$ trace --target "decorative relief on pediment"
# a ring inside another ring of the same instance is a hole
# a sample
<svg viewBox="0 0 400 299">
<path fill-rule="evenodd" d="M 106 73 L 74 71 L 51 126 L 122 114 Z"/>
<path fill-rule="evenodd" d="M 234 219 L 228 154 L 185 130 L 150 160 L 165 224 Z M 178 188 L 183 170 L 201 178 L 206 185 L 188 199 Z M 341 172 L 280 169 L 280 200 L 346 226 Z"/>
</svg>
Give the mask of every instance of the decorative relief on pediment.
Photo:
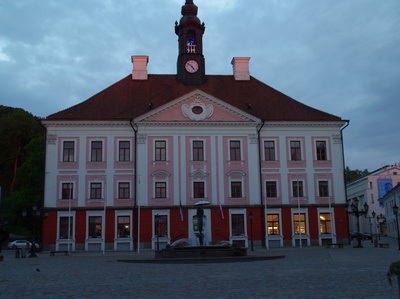
<svg viewBox="0 0 400 299">
<path fill-rule="evenodd" d="M 202 102 L 199 96 L 196 96 L 192 103 L 190 104 L 184 104 L 181 106 L 182 112 L 183 115 L 188 118 L 195 121 L 199 121 L 211 117 L 214 111 L 214 108 L 212 104 L 206 104 Z"/>
</svg>

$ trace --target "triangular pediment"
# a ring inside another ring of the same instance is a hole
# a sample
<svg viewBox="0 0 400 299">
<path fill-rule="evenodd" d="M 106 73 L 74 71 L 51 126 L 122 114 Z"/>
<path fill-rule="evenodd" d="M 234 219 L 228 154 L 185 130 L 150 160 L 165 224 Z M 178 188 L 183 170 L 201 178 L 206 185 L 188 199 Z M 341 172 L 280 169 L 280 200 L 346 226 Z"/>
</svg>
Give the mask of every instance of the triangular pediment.
<svg viewBox="0 0 400 299">
<path fill-rule="evenodd" d="M 164 105 L 157 107 L 145 114 L 135 119 L 135 123 L 145 123 L 184 122 L 189 122 L 232 123 L 236 123 L 240 122 L 245 123 L 260 123 L 259 119 L 225 102 L 197 89 Z"/>
</svg>

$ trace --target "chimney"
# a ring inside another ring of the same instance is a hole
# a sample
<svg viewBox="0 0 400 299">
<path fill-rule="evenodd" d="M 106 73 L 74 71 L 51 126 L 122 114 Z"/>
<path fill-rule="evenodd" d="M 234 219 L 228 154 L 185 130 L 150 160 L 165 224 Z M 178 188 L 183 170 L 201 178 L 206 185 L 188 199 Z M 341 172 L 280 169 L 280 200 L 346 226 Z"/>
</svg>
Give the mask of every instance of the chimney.
<svg viewBox="0 0 400 299">
<path fill-rule="evenodd" d="M 146 80 L 148 79 L 147 66 L 149 60 L 149 56 L 132 56 L 131 59 L 133 65 L 132 76 L 132 80 Z"/>
<path fill-rule="evenodd" d="M 233 65 L 233 73 L 235 80 L 240 81 L 246 81 L 250 80 L 249 65 L 249 63 L 250 57 L 234 57 L 232 60 L 231 64 Z"/>
</svg>

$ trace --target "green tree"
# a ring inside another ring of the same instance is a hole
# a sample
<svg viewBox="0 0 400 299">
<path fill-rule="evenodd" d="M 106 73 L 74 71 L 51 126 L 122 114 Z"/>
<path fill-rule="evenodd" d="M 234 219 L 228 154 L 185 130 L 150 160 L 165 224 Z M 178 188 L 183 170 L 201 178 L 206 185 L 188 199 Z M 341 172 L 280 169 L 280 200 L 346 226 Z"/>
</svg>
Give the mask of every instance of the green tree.
<svg viewBox="0 0 400 299">
<path fill-rule="evenodd" d="M 22 109 L 4 106 L 0 106 L 0 148 L 2 149 L 2 153 L 0 156 L 0 182 L 6 192 L 13 192 L 16 182 L 17 170 L 20 165 L 24 162 L 26 155 L 25 147 L 31 140 L 44 134 L 44 129 L 40 124 L 38 118 Z"/>
<path fill-rule="evenodd" d="M 360 170 L 356 169 L 357 170 L 352 170 L 348 167 L 346 167 L 345 172 L 345 177 L 346 183 L 348 183 L 366 175 L 369 173 L 367 169 L 363 170 L 364 171 Z"/>
</svg>

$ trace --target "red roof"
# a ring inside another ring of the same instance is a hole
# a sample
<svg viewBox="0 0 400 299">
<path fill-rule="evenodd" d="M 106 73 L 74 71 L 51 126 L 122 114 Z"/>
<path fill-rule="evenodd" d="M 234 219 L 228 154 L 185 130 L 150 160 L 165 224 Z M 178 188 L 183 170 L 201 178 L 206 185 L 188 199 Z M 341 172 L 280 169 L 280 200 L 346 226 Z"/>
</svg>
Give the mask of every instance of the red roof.
<svg viewBox="0 0 400 299">
<path fill-rule="evenodd" d="M 46 120 L 131 120 L 149 111 L 149 103 L 151 103 L 152 109 L 156 108 L 197 89 L 209 94 L 231 105 L 265 121 L 342 121 L 341 118 L 307 106 L 289 97 L 252 77 L 249 81 L 236 81 L 233 76 L 225 75 L 208 75 L 206 84 L 198 86 L 189 86 L 178 82 L 175 75 L 148 75 L 148 80 L 132 80 L 129 75 L 83 102 L 64 110 L 48 116 Z"/>
</svg>

